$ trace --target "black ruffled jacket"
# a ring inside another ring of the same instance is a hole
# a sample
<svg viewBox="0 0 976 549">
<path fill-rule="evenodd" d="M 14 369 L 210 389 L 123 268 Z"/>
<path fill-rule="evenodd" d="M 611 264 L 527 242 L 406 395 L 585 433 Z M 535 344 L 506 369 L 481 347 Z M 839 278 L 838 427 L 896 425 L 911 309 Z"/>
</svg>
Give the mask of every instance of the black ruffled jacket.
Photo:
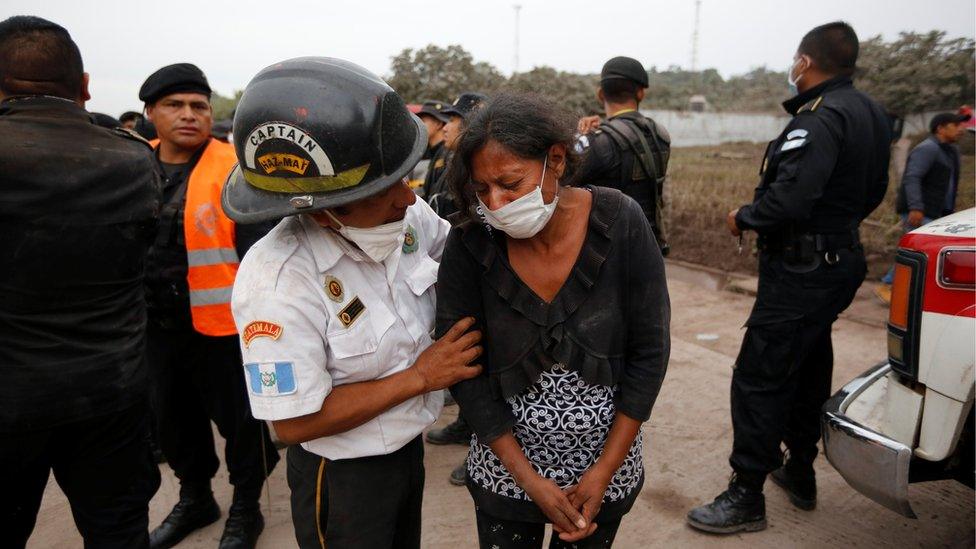
<svg viewBox="0 0 976 549">
<path fill-rule="evenodd" d="M 547 304 L 517 277 L 508 261 L 504 235 L 477 222 L 467 222 L 454 228 L 448 238 L 438 274 L 436 336 L 440 337 L 459 319 L 473 315 L 484 334 L 485 355 L 478 361 L 485 367 L 482 375 L 452 386 L 451 391 L 481 443 L 489 443 L 512 428 L 514 419 L 505 399 L 524 391 L 557 362 L 579 373 L 587 383 L 616 387 L 616 411 L 643 422 L 648 419 L 664 377 L 669 357 L 670 306 L 662 257 L 645 217 L 637 203 L 613 188 L 592 187 L 593 201 L 585 242 L 570 275 L 552 302 Z"/>
</svg>

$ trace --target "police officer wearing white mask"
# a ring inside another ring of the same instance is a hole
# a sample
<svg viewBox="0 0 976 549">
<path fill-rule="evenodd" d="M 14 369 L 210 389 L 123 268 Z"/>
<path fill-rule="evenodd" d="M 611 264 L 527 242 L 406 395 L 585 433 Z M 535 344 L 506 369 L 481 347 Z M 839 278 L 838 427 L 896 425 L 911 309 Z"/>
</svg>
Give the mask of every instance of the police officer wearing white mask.
<svg viewBox="0 0 976 549">
<path fill-rule="evenodd" d="M 480 332 L 468 331 L 474 319 L 461 319 L 440 341 L 432 342 L 436 274 L 449 226 L 409 189 L 405 179 L 424 152 L 428 140 L 423 122 L 409 113 L 401 98 L 380 79 L 357 65 L 331 58 L 299 58 L 275 64 L 261 71 L 247 86 L 237 109 L 233 132 L 239 164 L 225 187 L 222 204 L 228 216 L 241 224 L 288 216 L 249 252 L 238 273 L 231 304 L 241 340 L 251 406 L 255 418 L 271 420 L 279 438 L 288 444 L 288 478 L 296 537 L 301 547 L 419 547 L 422 492 L 424 480 L 422 431 L 436 420 L 442 406 L 442 389 L 479 374 Z"/>
</svg>

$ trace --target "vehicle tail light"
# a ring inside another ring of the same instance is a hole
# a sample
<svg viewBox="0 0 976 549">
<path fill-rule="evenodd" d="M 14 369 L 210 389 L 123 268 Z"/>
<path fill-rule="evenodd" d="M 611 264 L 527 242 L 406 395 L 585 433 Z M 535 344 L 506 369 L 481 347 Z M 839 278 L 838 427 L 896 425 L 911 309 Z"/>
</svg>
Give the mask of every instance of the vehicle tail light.
<svg viewBox="0 0 976 549">
<path fill-rule="evenodd" d="M 889 323 L 903 330 L 907 330 L 908 324 L 910 291 L 911 287 L 912 273 L 912 266 L 896 262 L 891 294 L 891 299 L 889 311 Z"/>
<path fill-rule="evenodd" d="M 949 248 L 941 251 L 939 262 L 939 284 L 948 288 L 971 289 L 976 288 L 976 250 L 970 249 Z"/>
<path fill-rule="evenodd" d="M 888 323 L 888 358 L 893 370 L 913 380 L 917 378 L 918 368 L 918 356 L 923 294 L 926 274 L 927 257 L 924 253 L 900 248 L 897 252 Z"/>
</svg>

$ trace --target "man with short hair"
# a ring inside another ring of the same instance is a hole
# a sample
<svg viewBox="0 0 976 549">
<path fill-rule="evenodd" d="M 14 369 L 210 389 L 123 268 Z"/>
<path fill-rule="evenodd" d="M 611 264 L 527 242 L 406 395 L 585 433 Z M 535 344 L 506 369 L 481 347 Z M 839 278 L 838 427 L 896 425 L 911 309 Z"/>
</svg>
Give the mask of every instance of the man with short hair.
<svg viewBox="0 0 976 549">
<path fill-rule="evenodd" d="M 578 128 L 580 135 L 576 152 L 585 153 L 579 171 L 578 180 L 588 184 L 610 187 L 620 190 L 638 202 L 647 217 L 663 254 L 669 252 L 663 215 L 663 191 L 670 154 L 670 137 L 667 131 L 652 119 L 640 113 L 639 107 L 649 83 L 647 73 L 640 62 L 632 58 L 620 56 L 608 60 L 602 68 L 600 84 L 596 94 L 603 108 L 606 118 L 602 122 L 599 116 L 586 117 L 580 120 Z"/>
<path fill-rule="evenodd" d="M 144 116 L 140 113 L 133 111 L 125 111 L 118 119 L 123 127 L 127 129 L 134 130 L 140 121 L 144 120 Z"/>
<path fill-rule="evenodd" d="M 148 505 L 161 480 L 148 445 L 147 372 L 144 363 L 146 312 L 142 281 L 146 256 L 159 208 L 160 182 L 148 143 L 124 130 L 98 127 L 83 106 L 90 97 L 80 51 L 64 27 L 37 17 L 16 15 L 0 23 L 0 236 L 0 404 L 0 546 L 22 548 L 30 537 L 51 471 L 69 502 L 74 521 L 87 547 L 143 548 L 148 546 Z"/>
<path fill-rule="evenodd" d="M 446 168 L 446 151 L 444 147 L 444 136 L 442 130 L 445 124 L 449 121 L 449 117 L 440 113 L 446 104 L 440 101 L 429 100 L 424 102 L 417 115 L 426 126 L 428 138 L 427 148 L 421 160 L 411 173 L 411 186 L 415 188 L 419 187 L 418 194 L 422 197 L 426 195 L 425 182 L 430 181 L 435 181 Z"/>
<path fill-rule="evenodd" d="M 958 189 L 960 166 L 960 156 L 957 143 L 963 131 L 963 124 L 971 119 L 971 115 L 945 112 L 934 115 L 929 124 L 930 135 L 916 146 L 909 155 L 897 196 L 896 211 L 901 217 L 904 231 L 908 232 L 954 212 Z M 890 302 L 891 286 L 894 276 L 894 266 L 882 279 L 882 284 L 875 288 L 875 294 L 886 304 Z"/>
<path fill-rule="evenodd" d="M 147 117 L 157 128 L 156 157 L 164 174 L 163 203 L 159 227 L 147 264 L 147 295 L 149 308 L 148 357 L 152 381 L 159 445 L 180 482 L 180 501 L 150 536 L 153 549 L 170 548 L 192 532 L 219 519 L 220 510 L 212 494 L 211 481 L 220 464 L 214 449 L 211 419 L 225 440 L 225 459 L 234 494 L 221 540 L 221 548 L 253 547 L 264 525 L 258 502 L 263 483 L 279 458 L 264 423 L 254 420 L 248 406 L 236 330 L 230 308 L 231 293 L 241 256 L 257 238 L 225 216 L 219 204 L 222 187 L 237 160 L 232 146 L 211 137 L 212 123 L 211 90 L 204 74 L 193 64 L 181 63 L 163 67 L 147 78 L 138 95 L 146 106 Z"/>
<path fill-rule="evenodd" d="M 821 407 L 830 395 L 833 360 L 831 326 L 841 312 L 848 307 L 865 276 L 866 264 L 858 233 L 859 223 L 881 203 L 887 187 L 891 125 L 882 107 L 852 86 L 860 42 L 854 30 L 842 21 L 815 27 L 802 38 L 787 76 L 793 96 L 782 104 L 792 118 L 779 137 L 768 145 L 753 202 L 729 213 L 726 222 L 733 237 L 751 229 L 759 233 L 759 283 L 756 299 L 732 374 L 731 405 L 734 442 L 729 462 L 734 472 L 727 488 L 714 501 L 691 510 L 686 518 L 693 528 L 721 534 L 765 529 L 766 523 L 763 485 L 768 474 L 784 490 L 795 507 L 809 511 L 816 506 L 815 460 L 821 433 Z M 785 461 L 780 444 L 787 448 Z"/>
</svg>

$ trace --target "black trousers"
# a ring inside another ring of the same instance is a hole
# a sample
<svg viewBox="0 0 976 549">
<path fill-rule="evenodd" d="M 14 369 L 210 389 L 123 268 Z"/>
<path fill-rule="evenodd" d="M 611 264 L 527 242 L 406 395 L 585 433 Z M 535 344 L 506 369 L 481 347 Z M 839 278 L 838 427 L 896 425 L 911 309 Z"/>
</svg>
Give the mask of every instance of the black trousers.
<svg viewBox="0 0 976 549">
<path fill-rule="evenodd" d="M 159 446 L 181 483 L 206 483 L 212 479 L 219 466 L 210 421 L 214 422 L 226 442 L 225 456 L 230 482 L 242 496 L 256 500 L 259 496 L 267 471 L 268 475 L 280 459 L 265 424 L 254 419 L 250 410 L 237 336 L 214 337 L 201 335 L 193 330 L 166 330 L 150 324 L 147 349 Z"/>
<path fill-rule="evenodd" d="M 289 447 L 287 454 L 287 479 L 291 492 L 291 509 L 297 542 L 302 549 L 358 549 L 419 548 L 421 536 L 421 512 L 425 472 L 423 463 L 424 447 L 419 436 L 399 450 L 387 455 L 338 460 L 329 460 L 296 446 Z"/>
<path fill-rule="evenodd" d="M 506 520 L 500 519 L 476 510 L 476 517 L 480 549 L 533 549 L 542 548 L 543 544 L 546 524 Z M 574 543 L 564 542 L 554 531 L 550 539 L 549 549 L 594 549 L 611 547 L 621 522 L 621 517 L 609 521 L 599 522 L 596 531 L 590 536 Z"/>
<path fill-rule="evenodd" d="M 24 548 L 32 532 L 51 470 L 68 500 L 76 526 L 84 539 L 86 548 L 133 548 L 148 547 L 148 503 L 160 485 L 160 476 L 148 445 L 148 410 L 144 404 L 121 412 L 38 431 L 0 434 L 0 547 Z"/>
<path fill-rule="evenodd" d="M 778 258 L 765 256 L 760 258 L 760 279 L 756 302 L 736 363 L 731 386 L 731 406 L 734 440 L 730 464 L 745 482 L 761 487 L 766 475 L 783 464 L 782 443 L 789 451 L 793 465 L 811 469 L 818 452 L 817 444 L 821 435 L 820 410 L 830 394 L 833 363 L 831 328 L 838 315 L 849 306 L 867 271 L 861 250 L 846 250 L 839 254 L 839 262 L 833 266 L 823 262 L 811 272 L 795 273 Z"/>
</svg>

